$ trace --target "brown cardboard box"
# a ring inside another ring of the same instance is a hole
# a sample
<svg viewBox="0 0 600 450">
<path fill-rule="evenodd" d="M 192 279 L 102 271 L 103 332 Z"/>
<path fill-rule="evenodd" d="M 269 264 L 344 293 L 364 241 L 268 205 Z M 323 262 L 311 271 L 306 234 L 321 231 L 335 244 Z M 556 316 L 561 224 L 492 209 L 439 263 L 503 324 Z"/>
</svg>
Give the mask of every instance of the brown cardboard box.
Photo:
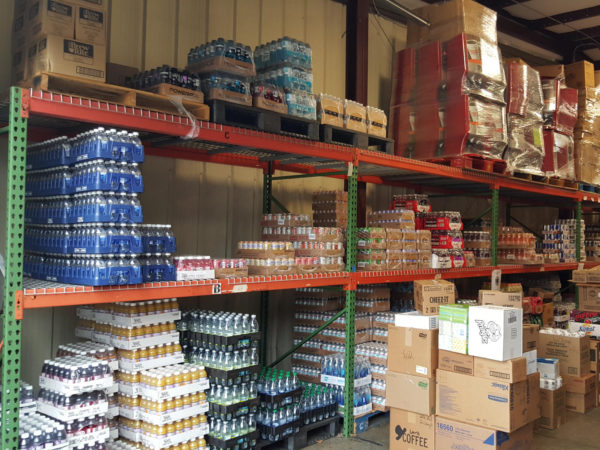
<svg viewBox="0 0 600 450">
<path fill-rule="evenodd" d="M 526 425 L 528 419 L 527 400 L 528 380 L 515 383 L 511 383 L 459 374 L 438 369 L 437 373 L 436 410 L 439 416 L 448 417 L 472 424 L 481 425 L 508 433 Z"/>
<path fill-rule="evenodd" d="M 389 448 L 392 450 L 415 450 L 428 449 L 433 450 L 436 448 L 435 443 L 435 415 L 423 415 L 412 412 L 394 408 L 390 409 L 390 443 Z"/>
<path fill-rule="evenodd" d="M 598 70 L 594 72 L 594 78 L 596 87 L 600 86 L 600 70 Z"/>
<path fill-rule="evenodd" d="M 582 310 L 594 312 L 600 312 L 600 286 L 584 285 L 578 285 L 579 295 L 579 302 L 580 300 L 579 308 Z"/>
<path fill-rule="evenodd" d="M 586 394 L 590 392 L 595 391 L 598 375 L 594 373 L 591 373 L 583 377 L 567 376 L 563 376 L 563 382 L 566 387 L 568 393 L 582 394 Z"/>
<path fill-rule="evenodd" d="M 598 359 L 599 354 L 598 352 L 600 348 L 600 341 L 594 339 L 590 339 L 590 371 L 598 376 L 598 373 L 600 372 L 599 357 Z"/>
<path fill-rule="evenodd" d="M 556 390 L 540 389 L 540 404 L 541 416 L 537 423 L 538 427 L 549 429 L 554 429 L 558 428 L 565 423 L 567 419 L 566 404 L 566 387 L 564 386 Z"/>
<path fill-rule="evenodd" d="M 426 315 L 435 315 L 439 314 L 439 305 L 455 304 L 455 288 L 454 284 L 445 280 L 416 280 L 414 283 L 414 295 L 415 309 Z"/>
<path fill-rule="evenodd" d="M 560 360 L 560 373 L 563 377 L 569 375 L 577 376 L 581 377 L 587 375 L 589 371 L 590 346 L 588 337 L 575 337 L 549 334 L 540 332 L 538 343 L 538 357 L 543 358 L 556 358 Z"/>
<path fill-rule="evenodd" d="M 106 45 L 106 13 L 102 8 L 98 8 L 87 6 L 77 6 L 75 13 L 75 39 L 84 41 L 95 44 Z"/>
<path fill-rule="evenodd" d="M 388 369 L 397 372 L 429 377 L 434 377 L 438 362 L 438 329 L 429 330 L 390 326 L 388 329 L 388 347 L 394 350 L 390 352 L 388 359 Z"/>
<path fill-rule="evenodd" d="M 426 19 L 431 23 L 431 27 L 424 27 L 412 21 L 408 21 L 407 40 L 408 45 L 420 45 L 437 40 L 447 41 L 462 33 L 486 39 L 493 44 L 497 43 L 496 20 L 496 12 L 481 5 L 471 0 L 454 0 L 416 9 L 416 14 Z"/>
<path fill-rule="evenodd" d="M 527 360 L 523 357 L 516 358 L 505 361 L 497 361 L 478 357 L 474 357 L 474 376 L 495 380 L 500 380 L 511 383 L 515 383 L 527 379 Z"/>
<path fill-rule="evenodd" d="M 541 417 L 540 406 L 540 376 L 539 372 L 536 372 L 527 376 L 527 381 L 528 385 L 527 392 L 527 422 L 530 423 L 536 420 Z"/>
<path fill-rule="evenodd" d="M 75 35 L 75 24 L 74 20 L 75 12 L 75 8 L 74 4 L 68 1 L 60 0 L 32 0 L 29 4 L 27 13 L 28 31 L 31 37 L 36 39 L 42 35 L 49 34 L 67 38 L 73 39 Z"/>
<path fill-rule="evenodd" d="M 431 378 L 400 373 L 388 370 L 386 374 L 386 405 L 392 408 L 397 408 L 413 412 L 420 414 L 429 415 L 435 414 L 435 405 L 436 386 L 435 379 Z"/>
<path fill-rule="evenodd" d="M 15 84 L 20 81 L 25 80 L 27 71 L 27 59 L 26 54 L 27 48 L 23 47 L 12 52 L 11 77 L 11 84 Z"/>
<path fill-rule="evenodd" d="M 474 357 L 472 356 L 445 350 L 438 350 L 438 368 L 448 371 L 469 375 L 474 375 Z"/>
<path fill-rule="evenodd" d="M 575 140 L 574 154 L 575 174 L 577 180 L 592 184 L 596 184 L 600 183 L 600 166 L 596 161 L 600 153 L 600 149 L 597 143 L 579 140 Z"/>
<path fill-rule="evenodd" d="M 548 327 L 553 327 L 554 325 L 554 307 L 553 302 L 546 302 L 548 303 L 543 303 L 542 320 L 543 326 Z"/>
<path fill-rule="evenodd" d="M 522 308 L 522 293 L 510 292 L 505 292 L 489 290 L 479 290 L 479 305 L 493 305 L 507 307 L 513 307 Z"/>
<path fill-rule="evenodd" d="M 95 80 L 96 81 L 105 82 L 106 54 L 106 47 L 102 45 L 96 45 L 73 40 L 54 35 L 48 35 L 40 38 L 36 43 L 36 52 L 28 55 L 28 77 L 33 76 L 41 72 L 52 72 Z"/>
<path fill-rule="evenodd" d="M 537 349 L 538 338 L 539 334 L 539 325 L 535 324 L 523 324 L 523 351 L 524 353 L 532 350 Z"/>
<path fill-rule="evenodd" d="M 566 410 L 574 412 L 584 414 L 588 412 L 595 407 L 596 403 L 595 398 L 596 390 L 583 394 L 577 394 L 566 391 Z"/>
<path fill-rule="evenodd" d="M 565 65 L 565 73 L 566 83 L 568 87 L 579 89 L 584 88 L 594 88 L 595 86 L 594 64 L 588 61 L 579 61 L 571 64 Z"/>
<path fill-rule="evenodd" d="M 504 432 L 469 424 L 464 423 L 449 419 L 438 417 L 436 419 L 436 448 L 443 449 L 494 450 L 514 450 L 531 449 L 533 446 L 533 424 L 529 424 L 513 432 L 508 434 Z"/>
<path fill-rule="evenodd" d="M 564 65 L 560 64 L 558 65 L 554 65 L 536 66 L 532 67 L 539 72 L 541 78 L 559 78 L 564 79 L 565 77 Z"/>
</svg>

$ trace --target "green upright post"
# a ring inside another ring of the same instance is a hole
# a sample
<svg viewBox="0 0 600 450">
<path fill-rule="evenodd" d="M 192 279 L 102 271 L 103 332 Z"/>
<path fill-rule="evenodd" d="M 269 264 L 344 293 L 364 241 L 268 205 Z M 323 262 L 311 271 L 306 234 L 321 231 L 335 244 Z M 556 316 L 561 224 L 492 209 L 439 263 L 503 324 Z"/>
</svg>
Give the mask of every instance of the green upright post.
<svg viewBox="0 0 600 450">
<path fill-rule="evenodd" d="M 346 334 L 345 357 L 344 413 L 344 435 L 348 438 L 354 431 L 354 413 L 353 409 L 354 399 L 354 367 L 355 345 L 355 309 L 356 293 L 355 286 L 350 286 L 351 289 L 346 290 Z M 356 270 L 356 238 L 357 204 L 358 178 L 356 167 L 352 166 L 352 171 L 348 179 L 348 210 L 347 233 L 347 258 L 346 271 L 353 272 Z"/>
<path fill-rule="evenodd" d="M 260 361 L 263 365 L 267 363 L 267 345 L 269 309 L 269 293 L 262 290 L 260 301 L 260 321 L 259 325 L 261 330 L 260 351 L 259 352 Z M 272 187 L 273 167 L 273 163 L 269 161 L 268 167 L 263 176 L 263 214 L 267 214 L 272 212 Z"/>
<path fill-rule="evenodd" d="M 1 188 L 6 191 L 4 196 L 6 203 L 2 211 L 5 227 L 0 232 L 4 246 L 2 252 L 5 259 L 5 265 L 0 273 L 3 300 L 2 323 L 3 327 L 2 334 L 3 342 L 2 353 L 2 417 L 0 429 L 2 449 L 17 449 L 19 445 L 19 415 L 20 395 L 19 391 L 21 356 L 21 322 L 15 316 L 15 294 L 22 289 L 24 216 L 25 178 L 27 134 L 27 120 L 21 116 L 21 89 L 13 86 L 10 90 L 10 109 L 7 148 L 0 164 L 7 184 Z"/>
<path fill-rule="evenodd" d="M 576 241 L 576 256 L 577 262 L 581 262 L 581 244 L 582 246 L 581 237 L 581 233 L 582 229 L 581 225 L 582 215 L 582 204 L 580 200 L 576 202 Z"/>
<path fill-rule="evenodd" d="M 499 190 L 496 186 L 492 190 L 492 206 L 491 241 L 491 262 L 492 266 L 497 266 L 498 262 L 498 232 L 499 210 L 500 205 L 499 198 Z"/>
</svg>

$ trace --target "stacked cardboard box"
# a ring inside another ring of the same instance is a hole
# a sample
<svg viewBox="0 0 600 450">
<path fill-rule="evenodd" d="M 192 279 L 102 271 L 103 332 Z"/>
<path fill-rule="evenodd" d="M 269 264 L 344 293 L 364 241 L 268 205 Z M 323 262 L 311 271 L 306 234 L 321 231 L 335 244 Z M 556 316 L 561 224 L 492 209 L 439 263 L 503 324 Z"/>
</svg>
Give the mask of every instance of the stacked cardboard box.
<svg viewBox="0 0 600 450">
<path fill-rule="evenodd" d="M 324 227 L 334 227 L 347 228 L 348 200 L 348 193 L 343 191 L 320 191 L 314 193 L 312 199 L 313 221 L 313 226 Z"/>
<path fill-rule="evenodd" d="M 575 179 L 574 154 L 574 144 L 573 137 L 575 125 L 577 118 L 577 89 L 567 88 L 565 81 L 565 73 L 563 65 L 535 66 L 541 77 L 544 100 L 543 116 L 544 120 L 544 150 L 545 154 L 542 169 L 545 174 L 549 176 L 562 178 L 571 180 Z"/>
<path fill-rule="evenodd" d="M 539 378 L 535 363 L 536 343 L 535 328 L 522 329 L 521 294 L 490 291 L 480 291 L 480 306 L 455 305 L 441 305 L 440 310 L 439 357 L 437 374 L 436 435 L 436 445 L 440 448 L 467 448 L 486 448 L 491 445 L 495 448 L 502 448 L 503 442 L 528 448 L 532 445 L 533 422 L 539 417 Z"/>
<path fill-rule="evenodd" d="M 394 69 L 391 115 L 392 133 L 396 140 L 395 154 L 402 156 L 421 159 L 453 157 L 469 154 L 476 154 L 501 159 L 507 142 L 507 136 L 504 91 L 506 84 L 497 43 L 496 22 L 496 13 L 470 0 L 454 0 L 417 9 L 417 13 L 431 22 L 431 27 L 423 27 L 414 23 L 408 23 L 408 48 L 398 53 Z"/>
<path fill-rule="evenodd" d="M 30 78 L 41 72 L 52 72 L 100 81 L 105 81 L 106 57 L 106 38 L 107 0 L 41 0 L 23 1 L 17 0 L 15 4 L 12 39 L 12 49 L 13 61 L 11 82 L 16 83 Z"/>
<path fill-rule="evenodd" d="M 528 173 L 541 174 L 542 164 L 544 157 L 543 134 L 543 119 L 542 115 L 543 103 L 542 88 L 539 73 L 522 61 L 511 60 L 504 63 L 507 76 L 507 108 L 508 144 L 503 157 L 507 161 L 509 173 L 515 170 Z"/>
</svg>

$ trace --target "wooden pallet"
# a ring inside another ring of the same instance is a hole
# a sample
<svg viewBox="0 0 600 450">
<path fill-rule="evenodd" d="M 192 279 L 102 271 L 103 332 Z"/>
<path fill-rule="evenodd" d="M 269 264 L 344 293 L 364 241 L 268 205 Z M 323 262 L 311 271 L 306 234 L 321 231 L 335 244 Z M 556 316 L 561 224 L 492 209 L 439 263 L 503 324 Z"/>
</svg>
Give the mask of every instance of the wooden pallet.
<svg viewBox="0 0 600 450">
<path fill-rule="evenodd" d="M 548 183 L 555 186 L 577 189 L 578 188 L 578 184 L 576 181 L 568 180 L 563 179 L 555 177 L 549 177 L 548 179 Z"/>
<path fill-rule="evenodd" d="M 264 449 L 273 450 L 277 449 L 294 450 L 298 450 L 307 446 L 309 441 L 313 436 L 318 437 L 319 440 L 333 438 L 339 433 L 340 429 L 341 420 L 338 415 L 328 419 L 301 427 L 298 433 L 287 437 L 281 441 L 275 442 L 260 440 L 257 443 L 255 449 Z"/>
<path fill-rule="evenodd" d="M 80 96 L 127 106 L 153 110 L 171 114 L 184 115 L 171 100 L 169 96 L 147 92 L 66 75 L 51 73 L 42 73 L 33 77 L 29 87 L 46 91 Z M 208 106 L 193 100 L 183 99 L 181 103 L 185 109 L 199 120 L 208 120 L 210 115 Z"/>
<path fill-rule="evenodd" d="M 474 169 L 499 174 L 504 174 L 507 167 L 506 161 L 498 159 L 487 158 L 480 155 L 461 155 L 461 156 L 437 158 L 430 159 L 429 162 L 453 167 L 469 169 Z"/>
<path fill-rule="evenodd" d="M 351 146 L 363 149 L 371 149 L 385 153 L 390 155 L 394 154 L 394 140 L 372 135 L 327 124 L 321 124 L 319 134 L 321 141 L 326 143 Z"/>
<path fill-rule="evenodd" d="M 208 101 L 211 109 L 211 121 L 226 125 L 254 129 L 271 133 L 289 135 L 312 140 L 318 140 L 318 126 L 316 120 L 307 119 L 256 107 L 243 105 L 222 100 L 213 99 Z"/>
<path fill-rule="evenodd" d="M 547 177 L 543 175 L 531 174 L 531 173 L 515 171 L 513 174 L 513 177 L 529 181 L 533 181 L 543 183 L 549 183 L 548 177 Z"/>
</svg>

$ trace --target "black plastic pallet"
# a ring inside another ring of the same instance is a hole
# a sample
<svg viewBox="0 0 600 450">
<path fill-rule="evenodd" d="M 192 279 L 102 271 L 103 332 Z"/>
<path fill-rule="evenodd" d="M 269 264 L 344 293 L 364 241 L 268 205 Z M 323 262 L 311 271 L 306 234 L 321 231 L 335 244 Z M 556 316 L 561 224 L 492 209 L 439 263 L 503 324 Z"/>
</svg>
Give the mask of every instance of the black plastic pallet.
<svg viewBox="0 0 600 450">
<path fill-rule="evenodd" d="M 209 435 L 205 438 L 207 443 L 215 448 L 218 448 L 224 450 L 240 450 L 247 449 L 256 448 L 256 443 L 259 435 L 258 430 L 252 432 L 245 435 L 240 436 L 226 440 L 220 439 L 213 436 Z"/>
<path fill-rule="evenodd" d="M 216 417 L 225 420 L 230 420 L 235 417 L 239 417 L 243 415 L 253 414 L 257 412 L 258 406 L 260 401 L 257 397 L 256 398 L 230 405 L 221 405 L 214 403 L 209 403 L 209 410 L 208 414 L 212 417 Z"/>
<path fill-rule="evenodd" d="M 292 435 L 278 442 L 273 442 L 261 439 L 257 442 L 256 449 L 262 449 L 273 450 L 277 449 L 294 450 L 298 450 L 308 446 L 309 438 L 319 433 L 319 439 L 327 439 L 335 437 L 340 432 L 341 420 L 339 416 L 335 416 L 328 419 L 301 427 L 298 433 Z M 326 433 L 325 437 L 322 433 Z"/>
<path fill-rule="evenodd" d="M 251 106 L 243 105 L 220 100 L 212 100 L 208 102 L 211 113 L 211 121 L 220 124 L 253 129 L 278 134 L 290 135 L 312 140 L 318 140 L 319 136 L 318 121 L 275 112 Z"/>
<path fill-rule="evenodd" d="M 391 139 L 379 137 L 356 131 L 325 124 L 320 124 L 320 140 L 325 143 L 351 146 L 363 149 L 373 149 L 390 155 L 394 154 L 394 141 Z"/>
</svg>

